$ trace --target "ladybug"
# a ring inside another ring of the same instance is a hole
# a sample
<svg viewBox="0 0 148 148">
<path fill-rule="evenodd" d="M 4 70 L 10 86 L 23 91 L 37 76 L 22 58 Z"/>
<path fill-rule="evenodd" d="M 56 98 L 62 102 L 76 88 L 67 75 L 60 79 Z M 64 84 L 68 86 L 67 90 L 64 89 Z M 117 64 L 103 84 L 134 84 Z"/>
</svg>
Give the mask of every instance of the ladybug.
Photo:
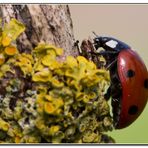
<svg viewBox="0 0 148 148">
<path fill-rule="evenodd" d="M 105 58 L 106 62 L 106 67 L 110 72 L 111 84 L 107 92 L 106 97 L 107 99 L 112 98 L 111 104 L 112 104 L 113 115 L 114 125 L 115 129 L 120 129 L 124 128 L 128 126 L 135 121 L 142 112 L 143 111 L 145 106 L 146 106 L 148 95 L 148 72 L 146 67 L 143 61 L 137 53 L 131 49 L 131 47 L 123 42 L 111 37 L 107 37 L 97 36 L 94 40 L 94 47 L 97 51 L 100 47 L 104 49 L 104 50 L 99 51 L 99 53 L 95 52 L 97 53 L 94 54 L 101 55 Z"/>
</svg>

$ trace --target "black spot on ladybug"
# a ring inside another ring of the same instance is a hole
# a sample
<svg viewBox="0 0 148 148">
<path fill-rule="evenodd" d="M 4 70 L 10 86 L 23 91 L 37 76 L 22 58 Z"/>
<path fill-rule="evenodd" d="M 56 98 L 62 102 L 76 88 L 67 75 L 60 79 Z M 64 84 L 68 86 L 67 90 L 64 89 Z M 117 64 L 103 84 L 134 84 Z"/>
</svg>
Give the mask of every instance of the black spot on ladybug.
<svg viewBox="0 0 148 148">
<path fill-rule="evenodd" d="M 131 115 L 135 115 L 138 111 L 138 107 L 135 105 L 132 106 L 131 105 L 128 111 L 129 114 Z"/>
<path fill-rule="evenodd" d="M 134 76 L 135 74 L 135 72 L 131 69 L 130 68 L 127 72 L 126 76 L 130 78 Z"/>
<path fill-rule="evenodd" d="M 148 79 L 145 79 L 144 83 L 144 87 L 148 89 Z"/>
</svg>

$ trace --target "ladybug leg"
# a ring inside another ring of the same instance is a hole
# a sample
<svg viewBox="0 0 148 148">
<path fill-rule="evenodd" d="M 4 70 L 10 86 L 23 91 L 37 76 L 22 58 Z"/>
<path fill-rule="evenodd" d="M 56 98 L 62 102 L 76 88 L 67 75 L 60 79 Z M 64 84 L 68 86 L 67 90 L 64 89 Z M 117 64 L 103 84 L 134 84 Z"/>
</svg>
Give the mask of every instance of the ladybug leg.
<svg viewBox="0 0 148 148">
<path fill-rule="evenodd" d="M 98 53 L 96 53 L 101 55 L 104 56 L 108 56 L 106 55 L 110 56 L 114 56 L 112 55 L 119 53 L 119 51 L 110 51 L 102 50 Z"/>
<path fill-rule="evenodd" d="M 117 60 L 116 58 L 115 60 L 114 60 L 110 63 L 106 65 L 106 69 L 109 70 L 116 64 Z"/>
<path fill-rule="evenodd" d="M 106 62 L 106 66 L 105 66 L 107 70 L 113 69 L 111 68 L 115 66 L 117 62 L 117 58 L 114 57 L 118 57 L 117 56 L 119 52 L 117 51 L 110 51 L 102 50 L 98 53 L 96 54 L 101 55 L 105 58 Z"/>
<path fill-rule="evenodd" d="M 113 83 L 111 89 L 112 90 L 111 93 L 112 98 L 111 101 L 113 116 L 114 122 L 114 126 L 116 126 L 119 120 L 119 118 L 121 110 L 121 105 L 122 91 L 120 87 L 121 87 L 120 84 L 121 83 L 117 84 L 114 85 Z"/>
<path fill-rule="evenodd" d="M 113 98 L 112 97 L 113 101 L 117 101 L 120 99 L 115 100 L 117 99 L 113 99 L 116 98 L 119 98 L 121 93 L 120 89 L 121 91 L 121 86 L 119 78 L 117 73 L 115 73 L 116 69 L 115 71 L 117 60 L 115 60 L 107 66 L 107 70 L 108 68 L 110 70 L 111 80 L 111 84 L 107 91 L 107 93 L 105 95 L 105 99 L 108 101 L 110 97 L 110 96 L 114 96 Z M 116 91 L 116 88 L 120 88 L 118 90 L 120 91 Z M 117 93 L 112 93 L 115 92 Z"/>
<path fill-rule="evenodd" d="M 78 51 L 79 55 L 83 54 L 82 53 L 82 51 L 79 46 L 79 40 L 76 40 L 74 43 L 73 47 L 75 48 L 75 46 Z"/>
<path fill-rule="evenodd" d="M 121 104 L 122 92 L 122 88 L 119 77 L 117 71 L 117 62 L 115 62 L 110 68 L 111 83 L 110 87 L 111 89 L 111 97 L 112 97 L 111 101 L 113 116 L 114 122 L 115 127 L 116 125 L 117 124 L 119 120 L 119 116 L 121 109 Z"/>
</svg>

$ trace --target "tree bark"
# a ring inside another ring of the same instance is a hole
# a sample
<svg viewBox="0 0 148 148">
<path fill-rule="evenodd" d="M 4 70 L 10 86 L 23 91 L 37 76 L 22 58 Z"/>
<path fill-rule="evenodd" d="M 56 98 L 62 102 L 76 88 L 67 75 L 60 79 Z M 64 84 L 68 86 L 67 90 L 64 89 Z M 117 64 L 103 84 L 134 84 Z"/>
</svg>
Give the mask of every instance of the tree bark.
<svg viewBox="0 0 148 148">
<path fill-rule="evenodd" d="M 30 52 L 39 42 L 43 42 L 52 44 L 56 45 L 56 46 L 64 49 L 64 54 L 61 58 L 60 60 L 64 60 L 67 55 L 72 55 L 74 56 L 78 54 L 76 50 L 73 50 L 74 41 L 74 37 L 72 21 L 69 9 L 70 8 L 66 5 L 1 5 L 0 8 L 0 17 L 3 18 L 3 23 L 5 22 L 9 22 L 11 18 L 15 18 L 22 22 L 26 27 L 26 31 L 18 38 L 17 43 L 18 49 L 22 52 Z"/>
</svg>

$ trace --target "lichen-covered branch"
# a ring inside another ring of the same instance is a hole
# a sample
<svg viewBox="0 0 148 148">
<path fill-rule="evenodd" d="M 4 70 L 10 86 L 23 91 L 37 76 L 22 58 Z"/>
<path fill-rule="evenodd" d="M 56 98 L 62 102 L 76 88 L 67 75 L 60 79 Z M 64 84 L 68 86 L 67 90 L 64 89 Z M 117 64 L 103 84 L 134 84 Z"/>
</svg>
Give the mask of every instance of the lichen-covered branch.
<svg viewBox="0 0 148 148">
<path fill-rule="evenodd" d="M 98 69 L 96 65 L 82 56 L 72 57 L 74 56 L 67 56 L 63 62 L 59 61 L 58 59 L 63 56 L 63 49 L 48 43 L 40 43 L 28 52 L 23 52 L 18 48 L 21 46 L 16 46 L 16 41 L 19 35 L 24 32 L 25 28 L 23 24 L 15 19 L 11 19 L 10 23 L 2 25 L 5 27 L 0 28 L 1 32 L 0 37 L 0 143 L 112 143 L 115 141 L 105 133 L 113 129 L 112 118 L 110 114 L 109 106 L 104 96 L 110 84 L 109 72 L 104 69 Z"/>
<path fill-rule="evenodd" d="M 1 5 L 0 8 L 1 14 L 0 12 L 2 19 L 3 17 L 3 23 L 5 22 L 9 22 L 11 18 L 15 18 L 24 24 L 26 28 L 25 32 L 17 39 L 17 43 L 18 49 L 22 52 L 31 52 L 31 49 L 38 45 L 39 42 L 51 43 L 52 44 L 56 45 L 56 46 L 64 49 L 65 51 L 61 58 L 66 59 L 64 58 L 68 55 L 77 55 L 77 51 L 72 50 L 74 42 L 73 27 L 71 18 L 69 10 L 69 7 L 66 5 Z"/>
</svg>

